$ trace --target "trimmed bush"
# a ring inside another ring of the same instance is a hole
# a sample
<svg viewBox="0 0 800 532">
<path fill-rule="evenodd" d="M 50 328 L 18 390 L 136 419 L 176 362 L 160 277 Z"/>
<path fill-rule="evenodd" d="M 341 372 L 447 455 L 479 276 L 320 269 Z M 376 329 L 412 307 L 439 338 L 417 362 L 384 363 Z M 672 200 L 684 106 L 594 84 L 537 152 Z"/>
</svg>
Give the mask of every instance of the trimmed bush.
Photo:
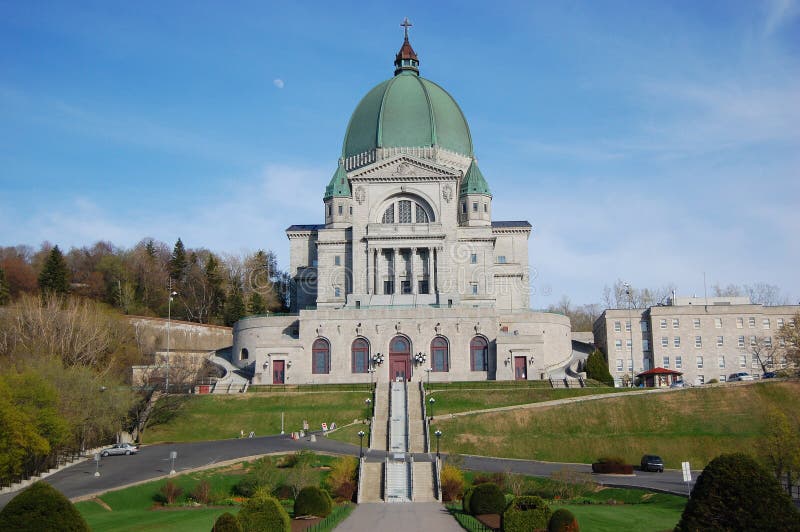
<svg viewBox="0 0 800 532">
<path fill-rule="evenodd" d="M 676 530 L 680 531 L 709 530 L 800 530 L 800 514 L 774 476 L 752 458 L 742 453 L 722 454 L 710 462 L 698 478 Z"/>
<path fill-rule="evenodd" d="M 271 496 L 265 490 L 258 490 L 255 495 L 244 504 L 238 515 L 238 520 L 241 525 L 243 532 L 261 532 L 267 530 L 271 532 L 291 532 L 291 521 L 289 516 L 278 500 Z"/>
<path fill-rule="evenodd" d="M 502 514 L 501 523 L 501 529 L 506 532 L 528 532 L 534 530 L 543 530 L 547 528 L 552 515 L 551 509 L 543 499 L 535 496 L 524 496 L 516 498 L 510 503 Z"/>
<path fill-rule="evenodd" d="M 39 481 L 18 494 L 0 511 L 0 530 L 11 530 L 25 532 L 29 531 L 76 532 L 90 531 L 89 526 L 77 510 L 65 496 L 47 483 Z"/>
<path fill-rule="evenodd" d="M 464 491 L 462 499 L 462 508 L 463 512 L 469 514 L 470 512 L 470 501 L 473 491 L 473 487 L 469 487 Z"/>
<path fill-rule="evenodd" d="M 570 511 L 564 508 L 562 508 L 555 511 L 550 518 L 547 528 L 547 532 L 579 532 L 579 526 L 576 518 Z"/>
<path fill-rule="evenodd" d="M 455 500 L 461 497 L 464 486 L 464 479 L 463 474 L 459 468 L 450 464 L 445 464 L 442 469 L 441 474 L 442 497 L 444 502 L 449 502 Z"/>
<path fill-rule="evenodd" d="M 506 505 L 505 498 L 501 490 L 496 484 L 490 483 L 485 483 L 477 485 L 473 488 L 469 502 L 470 513 L 473 515 L 492 514 L 502 514 Z"/>
<path fill-rule="evenodd" d="M 300 490 L 294 504 L 294 517 L 307 516 L 326 517 L 332 512 L 332 501 L 327 491 L 315 486 L 307 486 Z"/>
<path fill-rule="evenodd" d="M 217 518 L 212 529 L 212 532 L 243 532 L 242 527 L 236 516 L 228 512 L 225 512 Z"/>
</svg>

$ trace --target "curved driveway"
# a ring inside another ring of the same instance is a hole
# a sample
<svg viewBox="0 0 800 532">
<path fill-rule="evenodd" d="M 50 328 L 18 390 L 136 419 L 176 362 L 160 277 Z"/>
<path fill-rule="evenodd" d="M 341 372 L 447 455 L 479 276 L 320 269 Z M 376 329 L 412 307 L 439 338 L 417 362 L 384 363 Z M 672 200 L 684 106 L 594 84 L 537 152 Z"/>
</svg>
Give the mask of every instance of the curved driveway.
<svg viewBox="0 0 800 532">
<path fill-rule="evenodd" d="M 99 469 L 101 477 L 94 477 L 95 463 L 90 460 L 71 466 L 48 477 L 46 481 L 73 500 L 87 498 L 96 494 L 130 485 L 167 476 L 170 470 L 170 451 L 177 451 L 175 467 L 177 473 L 213 466 L 224 462 L 278 452 L 293 452 L 303 448 L 326 453 L 358 456 L 358 446 L 318 436 L 316 442 L 292 440 L 288 435 L 263 437 L 188 443 L 160 444 L 142 447 L 138 455 L 102 457 Z M 552 472 L 567 469 L 590 472 L 590 466 L 585 464 L 554 463 L 473 456 L 465 456 L 463 465 L 465 469 L 493 472 L 514 472 L 528 475 L 549 477 Z M 687 490 L 679 471 L 667 471 L 662 474 L 637 472 L 636 476 L 595 475 L 596 479 L 605 485 L 614 486 L 637 487 L 686 495 Z M 368 451 L 368 460 L 383 460 L 385 452 Z M 0 509 L 4 506 L 16 493 L 0 495 Z M 431 460 L 431 454 L 415 455 L 415 460 L 422 461 Z"/>
</svg>

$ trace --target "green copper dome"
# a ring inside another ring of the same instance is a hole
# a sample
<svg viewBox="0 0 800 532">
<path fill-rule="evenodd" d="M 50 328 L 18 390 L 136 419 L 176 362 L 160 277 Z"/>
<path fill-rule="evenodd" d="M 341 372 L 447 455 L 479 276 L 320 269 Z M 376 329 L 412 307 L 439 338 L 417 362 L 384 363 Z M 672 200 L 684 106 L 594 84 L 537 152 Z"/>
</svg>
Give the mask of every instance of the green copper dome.
<svg viewBox="0 0 800 532">
<path fill-rule="evenodd" d="M 396 76 L 381 83 L 368 92 L 358 105 L 351 117 L 343 145 L 342 157 L 357 155 L 377 148 L 438 146 L 468 156 L 473 154 L 472 140 L 467 122 L 457 103 L 445 90 L 435 83 L 420 77 L 414 69 L 398 67 L 398 72 Z"/>
<path fill-rule="evenodd" d="M 488 185 L 474 158 L 460 186 L 460 196 L 471 194 L 478 194 L 491 195 Z"/>
<path fill-rule="evenodd" d="M 335 197 L 351 197 L 351 192 L 346 173 L 341 163 L 340 163 L 330 182 L 326 187 L 324 199 L 325 200 Z"/>
</svg>

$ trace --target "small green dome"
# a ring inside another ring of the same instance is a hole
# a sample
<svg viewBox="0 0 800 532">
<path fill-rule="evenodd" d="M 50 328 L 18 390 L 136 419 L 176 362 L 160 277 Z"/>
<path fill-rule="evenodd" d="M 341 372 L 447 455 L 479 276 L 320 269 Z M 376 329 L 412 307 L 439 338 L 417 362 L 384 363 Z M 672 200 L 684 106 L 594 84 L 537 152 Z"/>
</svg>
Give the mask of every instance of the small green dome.
<svg viewBox="0 0 800 532">
<path fill-rule="evenodd" d="M 421 77 L 413 69 L 403 69 L 394 77 L 381 83 L 368 92 L 358 105 L 351 117 L 344 141 L 342 154 L 345 158 L 378 148 L 399 147 L 419 147 L 438 146 L 468 156 L 473 154 L 472 140 L 467 122 L 460 108 L 450 94 L 437 84 Z"/>
<path fill-rule="evenodd" d="M 471 194 L 478 194 L 491 195 L 488 185 L 484 177 L 477 164 L 477 162 L 474 158 L 467 172 L 462 181 L 460 188 L 460 196 Z"/>
<path fill-rule="evenodd" d="M 335 197 L 351 197 L 351 192 L 345 169 L 340 162 L 337 169 L 326 188 L 324 199 L 325 200 Z"/>
</svg>

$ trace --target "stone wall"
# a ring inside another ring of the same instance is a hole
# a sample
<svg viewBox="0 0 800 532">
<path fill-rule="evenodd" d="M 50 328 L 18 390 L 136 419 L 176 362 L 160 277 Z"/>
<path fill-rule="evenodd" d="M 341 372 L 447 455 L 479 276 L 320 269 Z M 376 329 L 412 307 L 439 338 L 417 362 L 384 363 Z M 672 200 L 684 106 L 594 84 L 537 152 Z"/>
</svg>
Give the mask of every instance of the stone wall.
<svg viewBox="0 0 800 532">
<path fill-rule="evenodd" d="M 176 351 L 210 351 L 230 347 L 233 343 L 232 328 L 214 325 L 196 323 L 174 320 L 170 320 L 170 349 Z M 167 348 L 167 319 L 131 316 L 127 318 L 132 325 L 137 341 L 145 354 L 152 354 Z"/>
</svg>

